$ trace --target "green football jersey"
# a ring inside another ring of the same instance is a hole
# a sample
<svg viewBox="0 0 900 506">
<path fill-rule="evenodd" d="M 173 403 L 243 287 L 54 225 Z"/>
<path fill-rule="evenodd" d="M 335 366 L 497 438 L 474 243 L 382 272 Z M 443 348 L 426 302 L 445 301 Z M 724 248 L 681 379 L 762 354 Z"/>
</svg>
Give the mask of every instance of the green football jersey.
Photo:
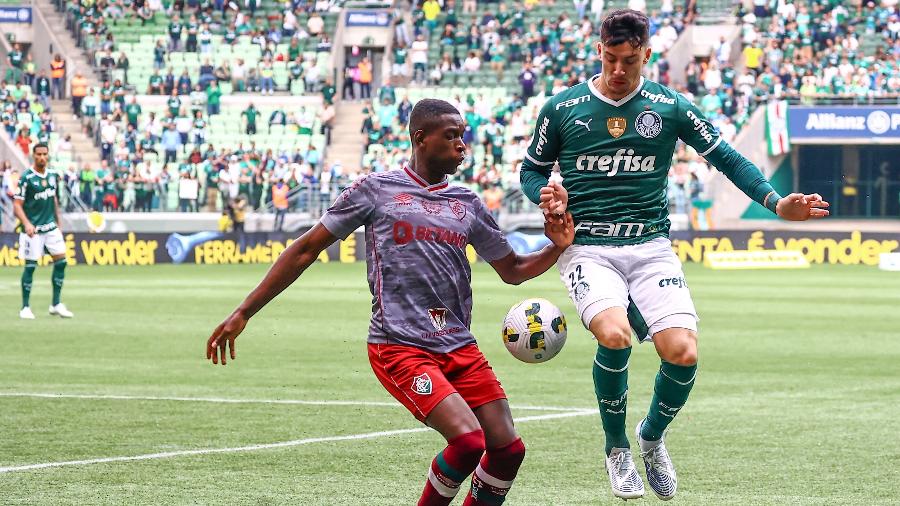
<svg viewBox="0 0 900 506">
<path fill-rule="evenodd" d="M 59 179 L 58 175 L 47 170 L 42 176 L 29 167 L 19 180 L 19 188 L 15 198 L 22 201 L 25 214 L 38 233 L 47 233 L 57 228 L 56 217 L 56 200 Z M 23 231 L 20 223 L 19 232 Z"/>
<path fill-rule="evenodd" d="M 624 245 L 641 243 L 668 234 L 670 222 L 668 215 L 667 178 L 677 140 L 682 139 L 704 157 L 720 146 L 721 141 L 717 130 L 692 103 L 679 93 L 664 86 L 643 78 L 633 93 L 617 101 L 604 97 L 590 80 L 558 93 L 545 103 L 537 118 L 534 135 L 527 150 L 523 171 L 532 170 L 548 173 L 557 160 L 569 198 L 569 209 L 576 223 L 576 244 Z"/>
</svg>

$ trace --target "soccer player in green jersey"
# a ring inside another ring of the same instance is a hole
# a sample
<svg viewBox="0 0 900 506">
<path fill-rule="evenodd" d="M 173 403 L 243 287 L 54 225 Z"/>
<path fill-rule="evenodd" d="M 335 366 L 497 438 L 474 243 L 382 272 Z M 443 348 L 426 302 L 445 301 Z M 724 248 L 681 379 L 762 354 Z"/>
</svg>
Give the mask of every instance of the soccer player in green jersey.
<svg viewBox="0 0 900 506">
<path fill-rule="evenodd" d="M 651 338 L 662 361 L 648 414 L 637 426 L 636 434 L 650 487 L 663 500 L 671 499 L 676 493 L 676 473 L 663 441 L 665 430 L 685 403 L 694 382 L 697 365 L 697 317 L 678 258 L 671 249 L 666 194 L 668 172 L 677 140 L 682 139 L 726 175 L 741 191 L 784 219 L 798 221 L 828 216 L 827 205 L 819 195 L 791 194 L 783 198 L 774 191 L 759 169 L 728 145 L 701 112 L 681 94 L 642 77 L 643 66 L 650 58 L 648 20 L 641 12 L 623 9 L 612 13 L 602 22 L 599 46 L 603 72 L 550 98 L 541 109 L 521 173 L 522 188 L 529 198 L 549 212 L 570 211 L 576 223 L 576 240 L 558 260 L 561 276 L 584 324 L 599 342 L 592 372 L 606 441 L 606 466 L 614 495 L 625 499 L 643 496 L 644 486 L 634 464 L 625 428 L 628 367 L 633 329 L 640 341 Z M 565 193 L 549 176 L 555 162 L 559 163 Z"/>
<path fill-rule="evenodd" d="M 19 186 L 14 202 L 14 212 L 19 221 L 19 255 L 26 263 L 21 282 L 23 303 L 19 316 L 23 319 L 35 319 L 29 302 L 33 276 L 38 260 L 43 256 L 45 247 L 53 259 L 52 281 L 53 287 L 53 298 L 48 314 L 69 318 L 74 316 L 60 300 L 67 261 L 65 241 L 59 227 L 60 219 L 57 192 L 59 181 L 58 175 L 48 171 L 49 151 L 47 144 L 39 143 L 32 148 L 34 166 L 24 172 L 19 181 Z"/>
</svg>

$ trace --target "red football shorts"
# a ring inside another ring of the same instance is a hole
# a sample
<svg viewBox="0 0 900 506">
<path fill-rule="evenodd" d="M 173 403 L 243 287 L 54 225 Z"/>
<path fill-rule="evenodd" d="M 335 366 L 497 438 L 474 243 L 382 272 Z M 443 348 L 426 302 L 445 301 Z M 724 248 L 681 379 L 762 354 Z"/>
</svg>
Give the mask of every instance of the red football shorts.
<svg viewBox="0 0 900 506">
<path fill-rule="evenodd" d="M 506 394 L 486 359 L 475 344 L 468 345 L 448 353 L 436 353 L 412 346 L 387 344 L 368 344 L 369 359 L 376 376 L 389 393 L 401 403 L 418 419 L 423 422 L 437 405 L 449 395 L 458 392 L 472 409 L 493 401 L 506 398 Z"/>
</svg>

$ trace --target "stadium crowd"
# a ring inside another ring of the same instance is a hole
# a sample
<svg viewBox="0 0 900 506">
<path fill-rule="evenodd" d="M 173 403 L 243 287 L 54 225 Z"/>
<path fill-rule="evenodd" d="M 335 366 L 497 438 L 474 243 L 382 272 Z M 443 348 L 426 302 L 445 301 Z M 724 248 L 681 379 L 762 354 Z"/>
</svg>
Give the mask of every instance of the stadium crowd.
<svg viewBox="0 0 900 506">
<path fill-rule="evenodd" d="M 332 1 L 273 3 L 263 2 L 95 2 L 84 0 L 64 4 L 75 38 L 93 55 L 102 84 L 97 90 L 88 86 L 80 74 L 73 77 L 69 96 L 86 132 L 94 137 L 103 160 L 98 168 L 70 163 L 71 142 L 56 135 L 48 110 L 50 97 L 62 98 L 65 67 L 36 70 L 30 56 L 18 48 L 8 56 L 6 78 L 0 89 L 3 128 L 25 153 L 34 142 L 52 140 L 72 199 L 96 210 L 219 210 L 237 195 L 244 195 L 251 209 L 318 209 L 361 174 L 401 168 L 411 155 L 406 125 L 414 102 L 438 85 L 466 118 L 469 155 L 456 179 L 480 193 L 492 211 L 523 205 L 517 173 L 539 105 L 548 97 L 599 72 L 600 62 L 594 49 L 603 2 L 574 0 L 574 11 L 566 1 L 485 3 L 427 0 L 411 6 L 411 23 L 396 15 L 389 80 L 373 90 L 373 63 L 365 59 L 344 69 L 343 99 L 364 101 L 362 172 L 345 172 L 339 163 L 325 168 L 324 155 L 334 117 L 335 90 L 327 57 L 331 44 L 325 20 L 339 7 Z M 729 142 L 733 140 L 756 106 L 774 98 L 804 102 L 896 98 L 900 89 L 900 17 L 895 2 L 794 2 L 783 0 L 758 0 L 736 12 L 742 25 L 740 54 L 724 38 L 713 45 L 709 56 L 689 62 L 685 82 L 674 87 L 699 105 Z M 647 78 L 671 85 L 671 67 L 667 53 L 696 12 L 695 2 L 662 1 L 650 12 L 652 59 L 647 66 Z M 676 213 L 705 198 L 703 188 L 710 168 L 695 152 L 680 147 L 670 177 L 670 200 Z M 320 93 L 324 107 L 295 110 L 247 107 L 237 111 L 222 111 L 221 96 L 237 92 L 274 93 Z M 133 92 L 167 96 L 164 108 L 141 107 Z M 230 127 L 223 132 L 214 117 L 226 114 Z M 15 178 L 6 168 L 2 177 L 8 191 Z"/>
</svg>

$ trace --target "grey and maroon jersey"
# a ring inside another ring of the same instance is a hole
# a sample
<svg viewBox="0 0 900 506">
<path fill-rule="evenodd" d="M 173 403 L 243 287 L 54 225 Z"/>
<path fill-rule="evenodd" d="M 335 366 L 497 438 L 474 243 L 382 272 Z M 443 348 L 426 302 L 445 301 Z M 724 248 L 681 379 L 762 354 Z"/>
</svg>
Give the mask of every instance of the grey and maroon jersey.
<svg viewBox="0 0 900 506">
<path fill-rule="evenodd" d="M 477 195 L 466 188 L 448 185 L 447 180 L 431 186 L 407 168 L 402 170 L 370 175 L 358 180 L 344 191 L 321 219 L 321 223 L 335 236 L 344 238 L 361 226 L 365 226 L 368 280 L 373 299 L 373 312 L 367 342 L 410 345 L 440 353 L 445 353 L 476 341 L 469 330 L 472 308 L 471 271 L 465 248 L 470 243 L 484 260 L 490 262 L 504 257 L 512 251 L 504 235 Z"/>
</svg>

